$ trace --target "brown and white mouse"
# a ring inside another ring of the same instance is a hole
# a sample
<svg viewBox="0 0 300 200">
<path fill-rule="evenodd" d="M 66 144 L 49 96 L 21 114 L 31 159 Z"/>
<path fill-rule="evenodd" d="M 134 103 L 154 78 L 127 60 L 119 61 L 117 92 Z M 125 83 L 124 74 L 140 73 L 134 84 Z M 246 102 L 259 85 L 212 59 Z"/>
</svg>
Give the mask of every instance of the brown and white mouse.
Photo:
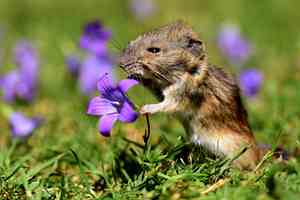
<svg viewBox="0 0 300 200">
<path fill-rule="evenodd" d="M 256 144 L 255 138 L 252 132 L 247 119 L 247 113 L 243 105 L 240 95 L 240 90 L 235 78 L 214 65 L 209 64 L 207 54 L 204 43 L 192 29 L 191 27 L 181 21 L 179 21 L 146 33 L 131 41 L 123 53 L 120 59 L 120 66 L 127 72 L 130 77 L 140 81 L 144 86 L 150 89 L 160 102 L 156 104 L 152 104 L 144 105 L 140 111 L 142 114 L 146 113 L 153 114 L 159 112 L 169 113 L 176 117 L 182 124 L 190 141 L 205 148 L 210 152 L 218 156 L 225 157 L 232 157 L 238 153 L 244 146 L 248 146 L 247 151 L 234 161 L 234 165 L 243 169 L 253 169 L 259 160 L 260 155 L 260 151 Z"/>
</svg>

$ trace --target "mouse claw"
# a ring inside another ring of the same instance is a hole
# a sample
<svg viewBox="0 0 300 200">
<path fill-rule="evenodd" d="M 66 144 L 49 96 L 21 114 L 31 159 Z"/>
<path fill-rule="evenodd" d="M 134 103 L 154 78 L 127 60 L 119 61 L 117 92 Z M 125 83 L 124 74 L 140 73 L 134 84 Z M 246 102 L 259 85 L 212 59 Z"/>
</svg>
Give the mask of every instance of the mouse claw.
<svg viewBox="0 0 300 200">
<path fill-rule="evenodd" d="M 150 114 L 147 109 L 147 105 L 145 105 L 141 107 L 140 111 L 139 111 L 141 115 L 143 115 Z"/>
</svg>

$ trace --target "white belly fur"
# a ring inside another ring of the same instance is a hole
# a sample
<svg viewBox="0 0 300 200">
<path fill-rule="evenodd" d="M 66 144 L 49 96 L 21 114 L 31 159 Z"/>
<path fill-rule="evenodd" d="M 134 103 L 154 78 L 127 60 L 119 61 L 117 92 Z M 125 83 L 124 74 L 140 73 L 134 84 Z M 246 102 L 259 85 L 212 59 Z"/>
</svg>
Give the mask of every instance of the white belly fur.
<svg viewBox="0 0 300 200">
<path fill-rule="evenodd" d="M 193 132 L 191 135 L 191 140 L 194 144 L 199 145 L 203 147 L 212 153 L 218 156 L 231 156 L 238 152 L 241 148 L 240 142 L 237 142 L 236 139 L 233 134 L 227 133 L 221 133 L 221 131 L 209 132 L 204 130 L 200 131 L 200 130 L 197 131 L 198 127 L 195 131 L 195 128 Z"/>
</svg>

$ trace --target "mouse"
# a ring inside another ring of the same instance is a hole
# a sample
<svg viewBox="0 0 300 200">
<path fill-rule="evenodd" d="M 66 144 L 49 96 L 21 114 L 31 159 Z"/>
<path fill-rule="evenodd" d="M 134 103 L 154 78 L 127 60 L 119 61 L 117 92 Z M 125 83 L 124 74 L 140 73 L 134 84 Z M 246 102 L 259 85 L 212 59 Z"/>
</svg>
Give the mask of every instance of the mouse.
<svg viewBox="0 0 300 200">
<path fill-rule="evenodd" d="M 239 86 L 235 77 L 223 69 L 212 64 L 208 60 L 208 55 L 205 43 L 193 29 L 190 25 L 183 21 L 176 21 L 140 35 L 135 39 L 131 41 L 123 51 L 119 59 L 119 66 L 127 73 L 128 77 L 138 81 L 152 92 L 159 102 L 152 104 L 147 104 L 141 107 L 140 113 L 152 115 L 159 112 L 168 114 L 175 117 L 182 125 L 190 142 L 201 147 L 216 156 L 226 158 L 233 158 L 242 148 L 246 147 L 246 151 L 233 162 L 234 166 L 241 169 L 254 169 L 262 155 L 248 121 L 247 112 L 242 100 Z"/>
</svg>

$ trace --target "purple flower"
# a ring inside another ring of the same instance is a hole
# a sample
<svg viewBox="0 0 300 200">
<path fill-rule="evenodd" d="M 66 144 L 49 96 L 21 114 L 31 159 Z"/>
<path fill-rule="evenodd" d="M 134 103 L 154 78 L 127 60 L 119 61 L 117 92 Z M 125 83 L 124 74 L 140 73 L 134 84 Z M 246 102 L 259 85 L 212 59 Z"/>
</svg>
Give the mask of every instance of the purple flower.
<svg viewBox="0 0 300 200">
<path fill-rule="evenodd" d="M 16 87 L 18 83 L 19 79 L 19 75 L 18 71 L 14 70 L 7 74 L 7 75 L 0 77 L 0 88 L 2 89 L 3 97 L 4 101 L 9 102 L 10 102 L 14 101 L 17 95 Z"/>
<path fill-rule="evenodd" d="M 249 57 L 251 53 L 251 47 L 247 40 L 246 40 L 242 37 L 238 28 L 234 26 L 227 25 L 222 27 L 218 37 L 218 43 L 219 47 L 224 55 L 225 55 L 229 58 L 231 62 L 237 64 L 241 64 L 246 61 Z"/>
<path fill-rule="evenodd" d="M 104 136 L 109 136 L 112 128 L 114 124 L 117 120 L 127 123 L 133 122 L 138 118 L 138 113 L 134 111 L 133 105 L 130 101 L 125 94 L 130 88 L 139 83 L 132 79 L 128 79 L 122 80 L 115 86 L 109 76 L 105 75 L 98 81 L 97 87 L 100 92 L 101 96 L 97 96 L 91 99 L 88 107 L 87 114 L 101 117 L 100 118 L 99 123 L 99 132 Z"/>
<path fill-rule="evenodd" d="M 156 9 L 156 7 L 153 1 L 154 0 L 131 0 L 130 3 L 130 8 L 136 18 L 140 21 L 144 21 L 149 18 L 153 15 Z"/>
<path fill-rule="evenodd" d="M 36 51 L 30 43 L 23 41 L 18 43 L 17 44 L 15 50 L 15 60 L 18 68 L 7 74 L 1 77 L 0 87 L 3 91 L 4 95 L 4 100 L 8 102 L 13 102 L 17 96 L 22 100 L 31 101 L 35 95 L 36 91 L 38 74 L 38 57 Z"/>
<path fill-rule="evenodd" d="M 39 118 L 29 118 L 25 117 L 22 113 L 16 112 L 10 116 L 10 122 L 13 136 L 16 137 L 21 138 L 25 138 L 31 135 L 34 130 L 40 125 L 41 121 L 41 119 Z"/>
<path fill-rule="evenodd" d="M 239 83 L 242 91 L 245 96 L 252 98 L 256 96 L 260 89 L 262 84 L 263 78 L 263 74 L 259 71 L 255 69 L 248 69 L 241 72 L 239 78 Z"/>
<path fill-rule="evenodd" d="M 74 76 L 78 76 L 80 69 L 81 65 L 81 61 L 78 56 L 74 55 L 70 55 L 65 58 L 65 62 L 67 66 L 68 71 Z"/>
<path fill-rule="evenodd" d="M 107 43 L 111 36 L 111 32 L 110 31 L 105 29 L 100 22 L 96 20 L 96 21 L 91 22 L 89 23 L 85 26 L 83 34 L 80 39 L 80 46 L 81 48 L 86 50 L 91 53 L 102 56 L 104 54 L 106 54 L 107 48 Z"/>
<path fill-rule="evenodd" d="M 99 57 L 94 55 L 90 55 L 86 57 L 86 58 L 83 62 L 80 71 L 79 78 L 79 82 L 80 88 L 83 93 L 88 96 L 92 95 L 96 90 L 97 88 L 97 82 L 104 74 L 108 73 L 111 77 L 111 79 L 113 75 L 112 68 L 112 64 L 108 57 Z"/>
<path fill-rule="evenodd" d="M 39 61 L 36 49 L 32 46 L 32 44 L 26 41 L 20 41 L 22 42 L 18 42 L 15 48 L 15 60 L 17 64 L 17 65 L 20 69 L 21 73 L 25 80 L 22 80 L 28 83 L 28 85 L 32 85 L 31 86 L 35 85 L 37 78 Z"/>
</svg>

